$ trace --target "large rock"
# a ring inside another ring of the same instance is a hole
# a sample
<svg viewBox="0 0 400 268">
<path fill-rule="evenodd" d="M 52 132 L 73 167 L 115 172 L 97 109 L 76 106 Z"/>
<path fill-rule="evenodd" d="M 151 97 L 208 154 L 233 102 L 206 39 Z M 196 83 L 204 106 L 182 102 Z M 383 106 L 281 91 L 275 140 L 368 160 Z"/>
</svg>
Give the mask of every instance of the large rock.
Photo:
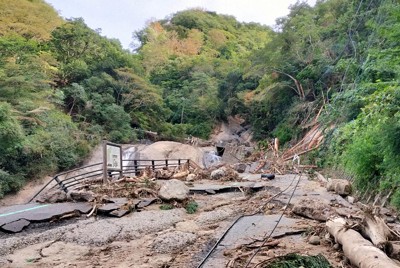
<svg viewBox="0 0 400 268">
<path fill-rule="evenodd" d="M 95 199 L 95 195 L 93 192 L 89 191 L 69 191 L 68 194 L 69 198 L 75 201 L 79 201 L 90 202 L 94 200 Z"/>
<path fill-rule="evenodd" d="M 212 171 L 210 177 L 212 178 L 210 179 L 217 180 L 223 178 L 226 174 L 226 170 L 223 166 L 222 168 Z"/>
<path fill-rule="evenodd" d="M 203 168 L 202 160 L 204 152 L 199 148 L 185 144 L 169 141 L 159 141 L 147 146 L 140 151 L 140 160 L 167 159 L 190 159 Z"/>
<path fill-rule="evenodd" d="M 320 244 L 320 240 L 319 236 L 314 235 L 310 237 L 308 241 L 311 245 L 318 245 Z"/>
<path fill-rule="evenodd" d="M 37 202 L 44 203 L 54 203 L 63 202 L 67 201 L 67 195 L 64 191 L 60 190 L 50 190 L 50 191 L 43 193 L 37 200 Z"/>
<path fill-rule="evenodd" d="M 173 180 L 166 181 L 163 183 L 158 193 L 160 198 L 164 200 L 177 200 L 181 201 L 186 199 L 189 193 L 189 189 L 185 184 L 185 183 L 181 181 L 176 179 L 171 179 Z"/>
<path fill-rule="evenodd" d="M 194 174 L 190 174 L 186 177 L 186 181 L 189 181 L 190 182 L 195 180 L 196 179 L 196 175 Z"/>
<path fill-rule="evenodd" d="M 244 173 L 246 170 L 247 165 L 243 163 L 238 163 L 234 165 L 233 164 L 233 169 L 239 173 Z"/>
<path fill-rule="evenodd" d="M 232 168 L 225 166 L 211 172 L 210 177 L 211 179 L 216 180 L 224 179 L 225 180 L 235 180 L 239 178 L 238 172 L 237 172 Z"/>
</svg>

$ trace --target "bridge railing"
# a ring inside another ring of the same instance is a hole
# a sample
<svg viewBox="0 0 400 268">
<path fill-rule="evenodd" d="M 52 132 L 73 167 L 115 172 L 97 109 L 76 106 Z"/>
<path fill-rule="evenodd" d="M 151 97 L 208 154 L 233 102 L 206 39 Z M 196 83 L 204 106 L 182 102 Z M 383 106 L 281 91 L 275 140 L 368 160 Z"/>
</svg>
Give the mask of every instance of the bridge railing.
<svg viewBox="0 0 400 268">
<path fill-rule="evenodd" d="M 77 186 L 83 182 L 98 181 L 103 179 L 103 163 L 96 163 L 94 164 L 84 166 L 57 174 L 33 196 L 27 203 L 31 202 L 43 192 L 47 190 L 58 188 L 62 190 L 68 194 L 68 190 Z M 163 159 L 161 160 L 122 160 L 122 175 L 125 176 L 139 175 L 141 171 L 147 168 L 151 168 L 153 171 L 167 167 L 177 167 L 190 162 L 190 159 Z M 109 173 L 111 176 L 115 173 L 114 171 Z"/>
</svg>

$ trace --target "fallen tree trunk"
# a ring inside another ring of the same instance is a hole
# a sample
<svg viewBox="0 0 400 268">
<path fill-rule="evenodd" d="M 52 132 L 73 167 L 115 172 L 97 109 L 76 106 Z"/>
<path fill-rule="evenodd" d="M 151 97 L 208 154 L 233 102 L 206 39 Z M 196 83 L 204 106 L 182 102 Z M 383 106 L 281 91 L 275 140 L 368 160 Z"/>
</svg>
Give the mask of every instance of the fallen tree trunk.
<svg viewBox="0 0 400 268">
<path fill-rule="evenodd" d="M 362 237 L 357 231 L 347 228 L 346 221 L 342 218 L 336 218 L 332 220 L 329 220 L 326 224 L 328 232 L 333 236 L 338 243 L 342 245 L 345 256 L 349 259 L 352 264 L 360 268 L 380 268 L 378 267 L 392 268 L 399 267 L 396 262 L 389 258 L 384 252 L 377 248 L 370 242 Z"/>
<path fill-rule="evenodd" d="M 173 175 L 172 178 L 175 179 L 181 179 L 186 178 L 189 174 L 191 172 L 187 171 L 183 171 L 179 172 Z"/>
<path fill-rule="evenodd" d="M 312 219 L 325 222 L 326 221 L 332 216 L 335 215 L 335 212 L 331 207 L 328 202 L 322 199 L 318 199 L 307 197 L 302 197 L 298 202 L 294 204 L 292 211 L 294 214 L 298 215 Z"/>
<path fill-rule="evenodd" d="M 392 252 L 393 248 L 392 244 L 389 241 L 393 235 L 390 229 L 383 220 L 379 217 L 370 213 L 366 213 L 362 224 L 364 229 L 362 231 L 365 236 L 369 238 L 374 245 L 380 249 L 388 253 Z"/>
<path fill-rule="evenodd" d="M 326 186 L 328 192 L 329 191 L 333 191 L 338 194 L 341 195 L 347 195 L 351 194 L 351 190 L 352 190 L 350 182 L 348 180 L 340 179 L 331 179 L 333 180 L 329 180 Z"/>
<path fill-rule="evenodd" d="M 323 175 L 318 172 L 315 172 L 316 175 L 318 180 L 325 186 L 327 185 L 328 181 Z"/>
</svg>

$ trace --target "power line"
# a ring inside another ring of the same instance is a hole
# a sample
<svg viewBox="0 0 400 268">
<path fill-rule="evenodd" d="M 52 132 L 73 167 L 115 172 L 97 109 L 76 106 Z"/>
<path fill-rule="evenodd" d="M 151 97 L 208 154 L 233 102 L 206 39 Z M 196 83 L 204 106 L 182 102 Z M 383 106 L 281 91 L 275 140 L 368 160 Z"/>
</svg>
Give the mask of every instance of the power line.
<svg viewBox="0 0 400 268">
<path fill-rule="evenodd" d="M 269 203 L 278 196 L 282 194 L 290 188 L 293 184 L 297 176 L 298 175 L 295 175 L 290 184 L 283 190 L 279 192 L 270 198 L 259 208 L 254 213 L 250 214 L 245 214 L 238 217 L 228 228 L 217 241 L 202 261 L 197 267 L 197 268 L 201 268 L 207 261 L 209 257 L 210 257 L 217 247 L 225 237 L 228 233 L 241 218 L 253 216 L 260 213 L 268 203 Z M 288 203 L 289 203 L 300 180 L 301 176 L 300 174 L 300 176 L 295 187 L 293 192 L 290 198 Z M 279 222 L 282 217 L 282 215 L 279 220 Z M 286 207 L 284 211 L 286 210 L 287 206 Z M 276 227 L 275 227 L 273 231 L 274 231 Z"/>
<path fill-rule="evenodd" d="M 275 230 L 278 226 L 286 211 L 296 190 L 301 178 L 301 174 L 300 174 L 299 178 L 289 199 L 277 222 L 271 232 L 270 232 L 268 236 L 264 236 L 263 243 L 259 246 L 248 260 L 245 265 L 244 268 L 247 268 L 250 264 L 252 260 L 258 253 L 268 240 L 271 236 Z"/>
</svg>

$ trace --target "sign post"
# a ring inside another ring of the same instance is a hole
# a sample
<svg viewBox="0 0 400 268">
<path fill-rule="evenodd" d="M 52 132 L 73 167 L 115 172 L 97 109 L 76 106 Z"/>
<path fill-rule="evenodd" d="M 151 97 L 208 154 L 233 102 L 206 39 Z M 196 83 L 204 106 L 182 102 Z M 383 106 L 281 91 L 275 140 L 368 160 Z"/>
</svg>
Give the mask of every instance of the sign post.
<svg viewBox="0 0 400 268">
<path fill-rule="evenodd" d="M 122 177 L 122 150 L 121 145 L 115 144 L 107 141 L 103 141 L 103 183 L 107 183 L 108 179 L 107 181 L 108 176 L 112 171 L 116 171 L 120 173 L 120 177 Z"/>
</svg>

